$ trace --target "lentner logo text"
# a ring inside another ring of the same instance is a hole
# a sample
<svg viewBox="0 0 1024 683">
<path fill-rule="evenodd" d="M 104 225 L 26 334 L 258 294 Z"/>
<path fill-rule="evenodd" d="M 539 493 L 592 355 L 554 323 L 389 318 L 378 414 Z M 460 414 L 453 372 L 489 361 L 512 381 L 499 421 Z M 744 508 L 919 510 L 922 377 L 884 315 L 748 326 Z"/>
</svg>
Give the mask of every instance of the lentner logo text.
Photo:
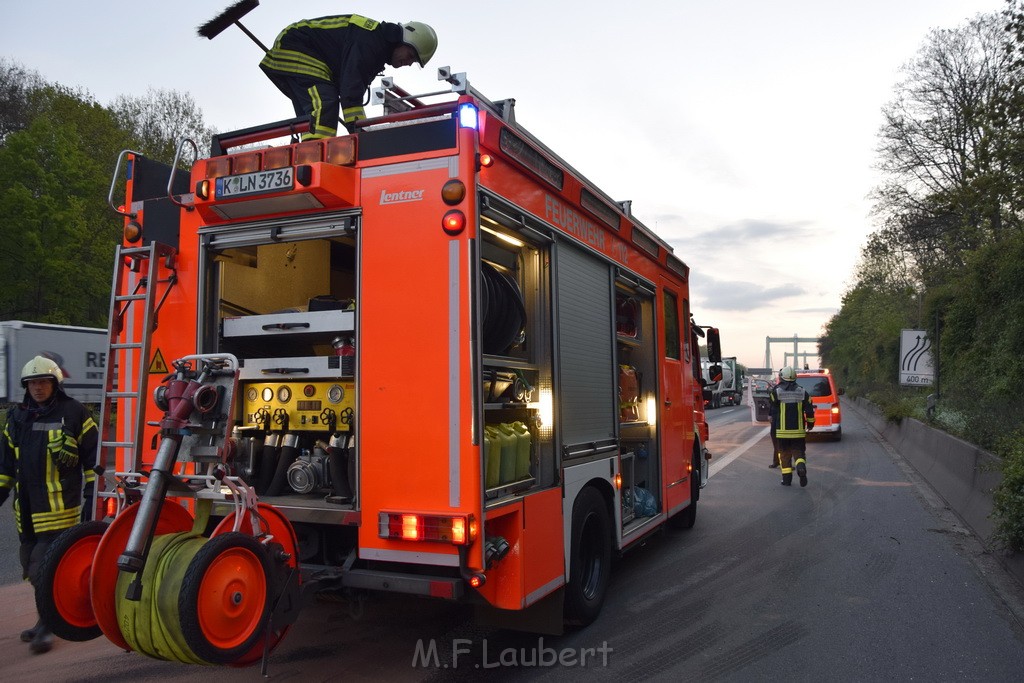
<svg viewBox="0 0 1024 683">
<path fill-rule="evenodd" d="M 380 201 L 380 205 L 421 201 L 423 200 L 424 190 L 406 190 L 390 193 L 385 190 L 381 190 Z"/>
</svg>

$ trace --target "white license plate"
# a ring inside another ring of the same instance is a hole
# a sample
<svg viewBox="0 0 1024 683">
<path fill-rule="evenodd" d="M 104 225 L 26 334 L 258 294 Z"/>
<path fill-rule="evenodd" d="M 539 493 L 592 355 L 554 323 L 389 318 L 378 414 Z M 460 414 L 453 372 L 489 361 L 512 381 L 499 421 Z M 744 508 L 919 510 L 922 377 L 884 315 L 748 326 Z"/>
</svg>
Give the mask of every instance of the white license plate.
<svg viewBox="0 0 1024 683">
<path fill-rule="evenodd" d="M 216 185 L 216 198 L 221 199 L 294 189 L 294 175 L 292 166 L 285 168 L 268 170 L 245 174 L 217 178 Z"/>
</svg>

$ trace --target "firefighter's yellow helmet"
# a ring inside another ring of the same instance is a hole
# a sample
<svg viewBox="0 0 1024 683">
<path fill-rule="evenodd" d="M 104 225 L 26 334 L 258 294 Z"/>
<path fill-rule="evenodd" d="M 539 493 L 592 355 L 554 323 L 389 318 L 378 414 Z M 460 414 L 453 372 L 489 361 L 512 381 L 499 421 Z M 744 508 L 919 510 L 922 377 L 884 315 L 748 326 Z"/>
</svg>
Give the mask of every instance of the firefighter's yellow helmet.
<svg viewBox="0 0 1024 683">
<path fill-rule="evenodd" d="M 796 373 L 793 367 L 789 366 L 785 366 L 780 372 L 780 376 L 783 381 L 795 381 L 796 377 Z"/>
<path fill-rule="evenodd" d="M 29 361 L 23 368 L 21 375 L 21 383 L 23 387 L 27 387 L 28 380 L 47 378 L 51 378 L 56 381 L 59 386 L 64 380 L 63 373 L 57 363 L 51 359 L 41 356 L 36 356 Z"/>
<path fill-rule="evenodd" d="M 438 42 L 436 33 L 433 28 L 426 24 L 421 22 L 412 21 L 401 24 L 403 32 L 402 42 L 410 46 L 416 50 L 420 65 L 424 66 L 431 59 L 437 48 Z"/>
</svg>

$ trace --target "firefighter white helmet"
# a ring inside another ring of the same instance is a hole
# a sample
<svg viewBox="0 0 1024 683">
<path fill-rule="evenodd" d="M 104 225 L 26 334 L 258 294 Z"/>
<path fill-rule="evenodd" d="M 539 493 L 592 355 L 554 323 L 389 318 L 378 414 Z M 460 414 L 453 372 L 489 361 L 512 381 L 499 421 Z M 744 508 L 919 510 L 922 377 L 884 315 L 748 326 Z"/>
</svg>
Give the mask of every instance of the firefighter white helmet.
<svg viewBox="0 0 1024 683">
<path fill-rule="evenodd" d="M 27 387 L 29 380 L 46 378 L 50 378 L 56 381 L 59 386 L 64 380 L 64 376 L 58 364 L 54 361 L 43 356 L 36 356 L 29 361 L 24 367 L 21 374 L 21 383 L 23 387 Z"/>
<path fill-rule="evenodd" d="M 412 21 L 401 24 L 403 33 L 402 42 L 410 46 L 416 51 L 419 63 L 422 67 L 429 61 L 435 52 L 438 44 L 437 35 L 433 28 L 426 24 L 421 22 Z"/>
<path fill-rule="evenodd" d="M 783 381 L 795 381 L 796 377 L 796 373 L 794 369 L 790 366 L 786 366 L 780 371 L 780 376 Z"/>
</svg>

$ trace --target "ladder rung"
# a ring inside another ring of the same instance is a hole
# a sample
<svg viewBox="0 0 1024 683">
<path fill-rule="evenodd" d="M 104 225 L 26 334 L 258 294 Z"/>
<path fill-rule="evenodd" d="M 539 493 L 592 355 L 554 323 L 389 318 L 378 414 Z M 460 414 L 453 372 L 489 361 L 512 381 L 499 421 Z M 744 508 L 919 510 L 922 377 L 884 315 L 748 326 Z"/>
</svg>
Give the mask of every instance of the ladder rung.
<svg viewBox="0 0 1024 683">
<path fill-rule="evenodd" d="M 140 396 L 140 392 L 109 392 L 106 394 L 108 398 L 137 398 Z"/>
<path fill-rule="evenodd" d="M 142 349 L 142 342 L 130 342 L 128 343 L 116 343 L 110 345 L 110 349 L 114 350 L 121 349 Z"/>
<path fill-rule="evenodd" d="M 115 297 L 115 301 L 124 301 L 143 300 L 146 298 L 146 294 L 134 294 L 130 295 L 119 295 Z"/>
<path fill-rule="evenodd" d="M 143 247 L 139 247 L 123 248 L 119 251 L 121 255 L 128 255 L 149 254 L 152 249 L 148 246 Z"/>
<path fill-rule="evenodd" d="M 102 441 L 100 445 L 103 447 L 130 448 L 134 448 L 134 443 L 132 442 L 105 441 Z"/>
</svg>

